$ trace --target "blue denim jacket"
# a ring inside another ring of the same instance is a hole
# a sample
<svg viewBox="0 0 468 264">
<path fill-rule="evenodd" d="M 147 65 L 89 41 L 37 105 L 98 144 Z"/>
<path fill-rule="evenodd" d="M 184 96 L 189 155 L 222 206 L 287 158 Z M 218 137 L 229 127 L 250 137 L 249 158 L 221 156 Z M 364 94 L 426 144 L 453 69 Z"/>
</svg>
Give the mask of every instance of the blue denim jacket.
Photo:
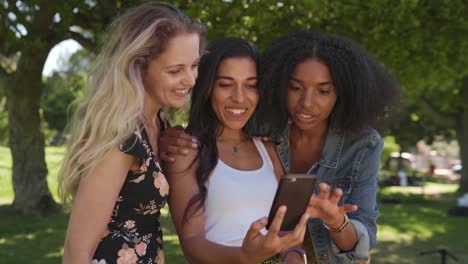
<svg viewBox="0 0 468 264">
<path fill-rule="evenodd" d="M 378 209 L 376 204 L 377 178 L 383 145 L 383 140 L 376 130 L 369 128 L 358 134 L 336 134 L 329 129 L 320 161 L 311 168 L 307 173 L 316 175 L 319 182 L 325 182 L 334 187 L 340 187 L 344 192 L 339 204 L 349 203 L 357 205 L 359 209 L 355 212 L 347 214 L 355 227 L 358 237 L 358 243 L 352 251 L 342 252 L 335 246 L 321 220 L 314 218 L 309 219 L 308 226 L 314 246 L 318 262 L 322 264 L 329 263 L 356 263 L 360 261 L 367 261 L 370 249 L 376 245 L 376 220 L 378 216 Z M 290 173 L 289 127 L 277 140 L 277 150 L 286 172 Z"/>
</svg>

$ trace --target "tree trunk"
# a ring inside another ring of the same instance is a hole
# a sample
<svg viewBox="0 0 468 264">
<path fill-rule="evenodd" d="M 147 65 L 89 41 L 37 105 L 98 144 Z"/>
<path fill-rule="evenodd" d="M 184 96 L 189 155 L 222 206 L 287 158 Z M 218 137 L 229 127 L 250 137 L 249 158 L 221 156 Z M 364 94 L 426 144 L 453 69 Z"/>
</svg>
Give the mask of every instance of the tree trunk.
<svg viewBox="0 0 468 264">
<path fill-rule="evenodd" d="M 461 115 L 459 122 L 457 123 L 456 132 L 458 141 L 460 148 L 460 158 L 462 166 L 460 185 L 458 191 L 461 193 L 468 193 L 468 106 L 465 106 Z M 465 102 L 468 102 L 468 77 L 463 81 L 462 94 Z"/>
<path fill-rule="evenodd" d="M 7 100 L 9 131 L 9 144 L 12 155 L 13 165 L 13 171 L 12 178 L 14 194 L 13 208 L 25 214 L 34 214 L 43 215 L 58 207 L 52 197 L 48 187 L 46 179 L 47 175 L 47 169 L 45 161 L 44 142 L 44 137 L 41 130 L 41 120 L 39 112 L 42 89 L 42 68 L 48 51 L 42 52 L 36 49 L 35 53 L 27 54 L 22 54 L 18 66 L 17 71 L 9 78 L 7 90 Z"/>
</svg>

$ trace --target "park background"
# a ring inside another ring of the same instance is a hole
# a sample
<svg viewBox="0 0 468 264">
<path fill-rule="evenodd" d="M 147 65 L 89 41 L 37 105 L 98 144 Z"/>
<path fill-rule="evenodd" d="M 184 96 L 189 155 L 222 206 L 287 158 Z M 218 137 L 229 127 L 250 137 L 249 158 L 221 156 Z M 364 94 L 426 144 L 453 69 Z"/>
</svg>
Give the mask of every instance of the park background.
<svg viewBox="0 0 468 264">
<path fill-rule="evenodd" d="M 224 36 L 237 36 L 253 40 L 262 51 L 274 38 L 298 29 L 311 29 L 339 34 L 353 39 L 362 45 L 399 79 L 403 90 L 402 103 L 389 130 L 379 131 L 386 136 L 380 178 L 382 185 L 378 196 L 381 213 L 379 220 L 378 246 L 372 253 L 372 263 L 442 263 L 439 254 L 420 255 L 425 251 L 447 249 L 458 258 L 458 263 L 468 263 L 468 218 L 448 215 L 448 211 L 457 205 L 457 199 L 468 191 L 468 2 L 464 0 L 315 0 L 306 1 L 207 0 L 203 1 L 169 1 L 209 27 L 208 41 Z M 58 201 L 56 177 L 64 151 L 65 127 L 74 102 L 81 97 L 90 64 L 104 39 L 103 34 L 110 21 L 125 10 L 144 1 L 102 0 L 28 1 L 0 0 L 0 263 L 60 263 L 68 215 Z M 167 263 L 185 263 L 168 211 L 164 209 L 162 217 Z M 83 48 L 58 60 L 57 70 L 45 76 L 42 70 L 51 49 L 63 41 L 73 39 Z M 411 186 L 396 186 L 395 174 L 403 172 L 409 176 Z M 170 111 L 173 123 L 184 124 L 187 108 L 176 112 Z M 430 164 L 436 164 L 436 170 L 431 174 Z M 450 168 L 457 165 L 456 174 Z M 446 263 L 456 263 L 451 258 Z"/>
</svg>

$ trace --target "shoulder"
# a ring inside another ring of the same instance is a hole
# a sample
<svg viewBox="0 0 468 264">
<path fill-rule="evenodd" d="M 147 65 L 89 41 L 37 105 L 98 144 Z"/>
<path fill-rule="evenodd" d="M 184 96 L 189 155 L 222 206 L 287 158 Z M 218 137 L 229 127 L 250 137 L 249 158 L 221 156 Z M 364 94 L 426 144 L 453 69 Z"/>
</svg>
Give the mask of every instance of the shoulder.
<svg viewBox="0 0 468 264">
<path fill-rule="evenodd" d="M 278 179 L 285 174 L 285 172 L 281 163 L 278 153 L 276 149 L 276 145 L 277 144 L 272 141 L 267 141 L 257 140 L 259 141 L 264 145 L 269 157 L 272 162 L 275 174 L 276 175 Z"/>
<path fill-rule="evenodd" d="M 349 147 L 356 146 L 360 146 L 361 148 L 365 148 L 372 149 L 381 148 L 383 144 L 383 139 L 381 136 L 375 129 L 371 128 L 367 128 L 358 132 L 352 133 L 347 133 L 345 136 L 345 142 L 346 142 L 345 146 Z"/>
<path fill-rule="evenodd" d="M 369 128 L 353 133 L 350 132 L 333 135 L 331 141 L 335 144 L 328 144 L 335 149 L 336 147 L 336 152 L 329 151 L 324 153 L 329 153 L 329 159 L 336 157 L 340 164 L 352 164 L 353 167 L 369 162 L 373 163 L 379 160 L 383 146 L 383 140 L 379 133 L 374 129 Z M 334 153 L 335 155 L 330 155 Z"/>
<path fill-rule="evenodd" d="M 103 156 L 103 162 L 105 163 L 109 162 L 110 163 L 123 165 L 125 167 L 130 167 L 133 161 L 134 163 L 135 159 L 134 156 L 128 155 L 121 150 L 121 148 L 116 146 L 116 147 L 111 148 L 107 154 Z"/>
<path fill-rule="evenodd" d="M 120 151 L 126 154 L 133 156 L 135 156 L 141 159 L 144 159 L 146 155 L 146 151 L 144 147 L 141 131 L 137 130 L 130 135 L 121 143 L 119 147 Z"/>
<path fill-rule="evenodd" d="M 259 138 L 258 140 L 257 138 L 257 142 L 261 142 L 265 147 L 270 154 L 270 151 L 272 151 L 276 152 L 276 143 L 272 141 L 264 141 Z"/>
<path fill-rule="evenodd" d="M 119 147 L 115 146 L 106 152 L 104 154 L 97 164 L 88 170 L 85 178 L 91 178 L 96 179 L 92 181 L 109 182 L 109 180 L 119 182 L 126 177 L 128 172 L 131 168 L 135 161 L 135 157 L 128 155 L 121 151 Z"/>
</svg>

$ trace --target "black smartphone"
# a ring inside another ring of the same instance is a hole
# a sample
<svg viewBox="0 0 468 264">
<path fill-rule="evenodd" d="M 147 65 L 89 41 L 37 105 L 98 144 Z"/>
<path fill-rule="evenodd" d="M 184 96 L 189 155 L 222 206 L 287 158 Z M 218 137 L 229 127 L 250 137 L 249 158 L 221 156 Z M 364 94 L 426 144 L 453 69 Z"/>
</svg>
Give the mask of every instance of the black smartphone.
<svg viewBox="0 0 468 264">
<path fill-rule="evenodd" d="M 314 175 L 302 174 L 290 174 L 283 176 L 280 180 L 269 214 L 268 221 L 266 228 L 269 229 L 278 209 L 282 205 L 287 206 L 287 211 L 282 223 L 281 228 L 282 231 L 289 231 L 294 229 L 307 207 L 311 196 L 314 192 L 316 183 L 316 178 Z"/>
</svg>

